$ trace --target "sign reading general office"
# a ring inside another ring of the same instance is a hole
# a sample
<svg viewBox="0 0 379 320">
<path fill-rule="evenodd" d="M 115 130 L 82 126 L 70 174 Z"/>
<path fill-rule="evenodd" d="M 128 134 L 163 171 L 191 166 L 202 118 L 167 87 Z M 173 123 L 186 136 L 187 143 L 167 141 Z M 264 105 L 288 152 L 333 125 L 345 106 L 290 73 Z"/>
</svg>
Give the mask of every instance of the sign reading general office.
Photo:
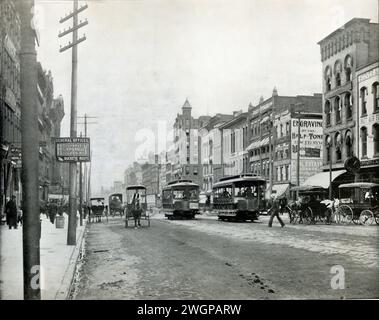
<svg viewBox="0 0 379 320">
<path fill-rule="evenodd" d="M 56 157 L 58 161 L 65 162 L 90 162 L 90 138 L 77 137 L 79 138 L 55 138 L 55 143 Z"/>
</svg>

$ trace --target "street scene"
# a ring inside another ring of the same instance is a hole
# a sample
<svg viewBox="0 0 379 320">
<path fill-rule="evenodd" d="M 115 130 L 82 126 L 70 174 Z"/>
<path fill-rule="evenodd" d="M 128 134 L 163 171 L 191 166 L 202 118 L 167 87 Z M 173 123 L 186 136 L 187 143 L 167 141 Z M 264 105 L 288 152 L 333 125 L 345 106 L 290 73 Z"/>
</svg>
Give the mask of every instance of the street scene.
<svg viewBox="0 0 379 320">
<path fill-rule="evenodd" d="M 379 299 L 379 29 L 377 0 L 286 1 L 231 0 L 84 1 L 0 0 L 0 289 L 0 300 L 312 300 Z"/>
</svg>

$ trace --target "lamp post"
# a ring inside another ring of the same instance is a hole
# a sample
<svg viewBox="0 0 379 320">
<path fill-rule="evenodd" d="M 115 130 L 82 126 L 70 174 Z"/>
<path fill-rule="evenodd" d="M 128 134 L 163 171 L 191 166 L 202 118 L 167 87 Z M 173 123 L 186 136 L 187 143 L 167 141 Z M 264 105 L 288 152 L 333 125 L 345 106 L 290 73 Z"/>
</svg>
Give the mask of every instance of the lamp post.
<svg viewBox="0 0 379 320">
<path fill-rule="evenodd" d="M 332 141 L 331 136 L 328 136 L 326 142 L 327 148 L 328 146 L 329 158 L 329 198 L 331 201 L 332 197 Z"/>
</svg>

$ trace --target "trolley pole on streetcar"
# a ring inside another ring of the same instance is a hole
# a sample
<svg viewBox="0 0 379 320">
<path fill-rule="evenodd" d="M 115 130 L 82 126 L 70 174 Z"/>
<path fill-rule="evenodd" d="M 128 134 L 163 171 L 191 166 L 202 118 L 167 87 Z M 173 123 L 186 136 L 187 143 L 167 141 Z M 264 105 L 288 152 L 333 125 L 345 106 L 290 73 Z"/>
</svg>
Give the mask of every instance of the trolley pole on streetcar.
<svg viewBox="0 0 379 320">
<path fill-rule="evenodd" d="M 33 22 L 33 17 L 32 10 L 34 6 L 34 0 L 23 0 L 16 3 L 19 12 L 21 24 L 20 76 L 21 102 L 22 107 L 21 114 L 22 164 L 23 213 L 23 228 L 22 232 L 23 238 L 23 292 L 25 300 L 41 300 L 41 292 L 40 243 L 40 234 L 41 230 L 39 204 L 39 181 L 38 183 L 39 170 L 38 165 L 39 161 L 38 148 L 39 144 L 38 125 L 38 121 L 37 117 L 38 113 L 36 101 L 37 93 L 36 80 L 37 82 L 37 55 L 35 47 L 36 34 L 36 30 L 32 28 Z"/>
<path fill-rule="evenodd" d="M 86 35 L 78 39 L 78 29 L 88 24 L 87 20 L 78 22 L 78 14 L 88 8 L 87 4 L 79 8 L 78 7 L 78 0 L 74 0 L 73 5 L 73 12 L 60 19 L 59 23 L 63 23 L 73 17 L 73 25 L 69 29 L 59 33 L 58 37 L 62 37 L 72 32 L 72 41 L 58 51 L 63 52 L 71 48 L 72 48 L 72 67 L 71 90 L 71 94 L 70 137 L 74 139 L 77 135 L 77 65 L 78 61 L 77 54 L 77 45 L 86 40 Z M 77 162 L 70 162 L 69 167 L 69 204 L 70 208 L 68 226 L 67 241 L 67 245 L 76 245 L 76 231 L 77 197 L 76 193 L 77 181 Z"/>
</svg>

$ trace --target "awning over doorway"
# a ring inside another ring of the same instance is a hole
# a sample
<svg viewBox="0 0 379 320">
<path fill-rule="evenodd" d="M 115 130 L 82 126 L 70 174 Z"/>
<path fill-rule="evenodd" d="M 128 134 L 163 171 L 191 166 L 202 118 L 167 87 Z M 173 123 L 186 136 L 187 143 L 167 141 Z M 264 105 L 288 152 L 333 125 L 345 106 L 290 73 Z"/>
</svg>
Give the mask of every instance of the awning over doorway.
<svg viewBox="0 0 379 320">
<path fill-rule="evenodd" d="M 289 184 L 274 184 L 272 188 L 272 194 L 273 194 L 278 198 L 282 196 L 286 193 L 289 188 Z M 268 182 L 266 189 L 266 197 L 267 199 L 270 198 L 269 189 L 269 184 Z"/>
<path fill-rule="evenodd" d="M 327 189 L 328 188 L 329 188 L 330 179 L 329 174 L 330 176 L 329 170 L 325 172 L 317 173 L 317 174 L 310 177 L 306 179 L 302 186 L 315 186 Z M 333 181 L 339 176 L 342 174 L 348 172 L 345 170 L 335 170 L 337 171 L 332 171 L 332 181 Z"/>
</svg>

